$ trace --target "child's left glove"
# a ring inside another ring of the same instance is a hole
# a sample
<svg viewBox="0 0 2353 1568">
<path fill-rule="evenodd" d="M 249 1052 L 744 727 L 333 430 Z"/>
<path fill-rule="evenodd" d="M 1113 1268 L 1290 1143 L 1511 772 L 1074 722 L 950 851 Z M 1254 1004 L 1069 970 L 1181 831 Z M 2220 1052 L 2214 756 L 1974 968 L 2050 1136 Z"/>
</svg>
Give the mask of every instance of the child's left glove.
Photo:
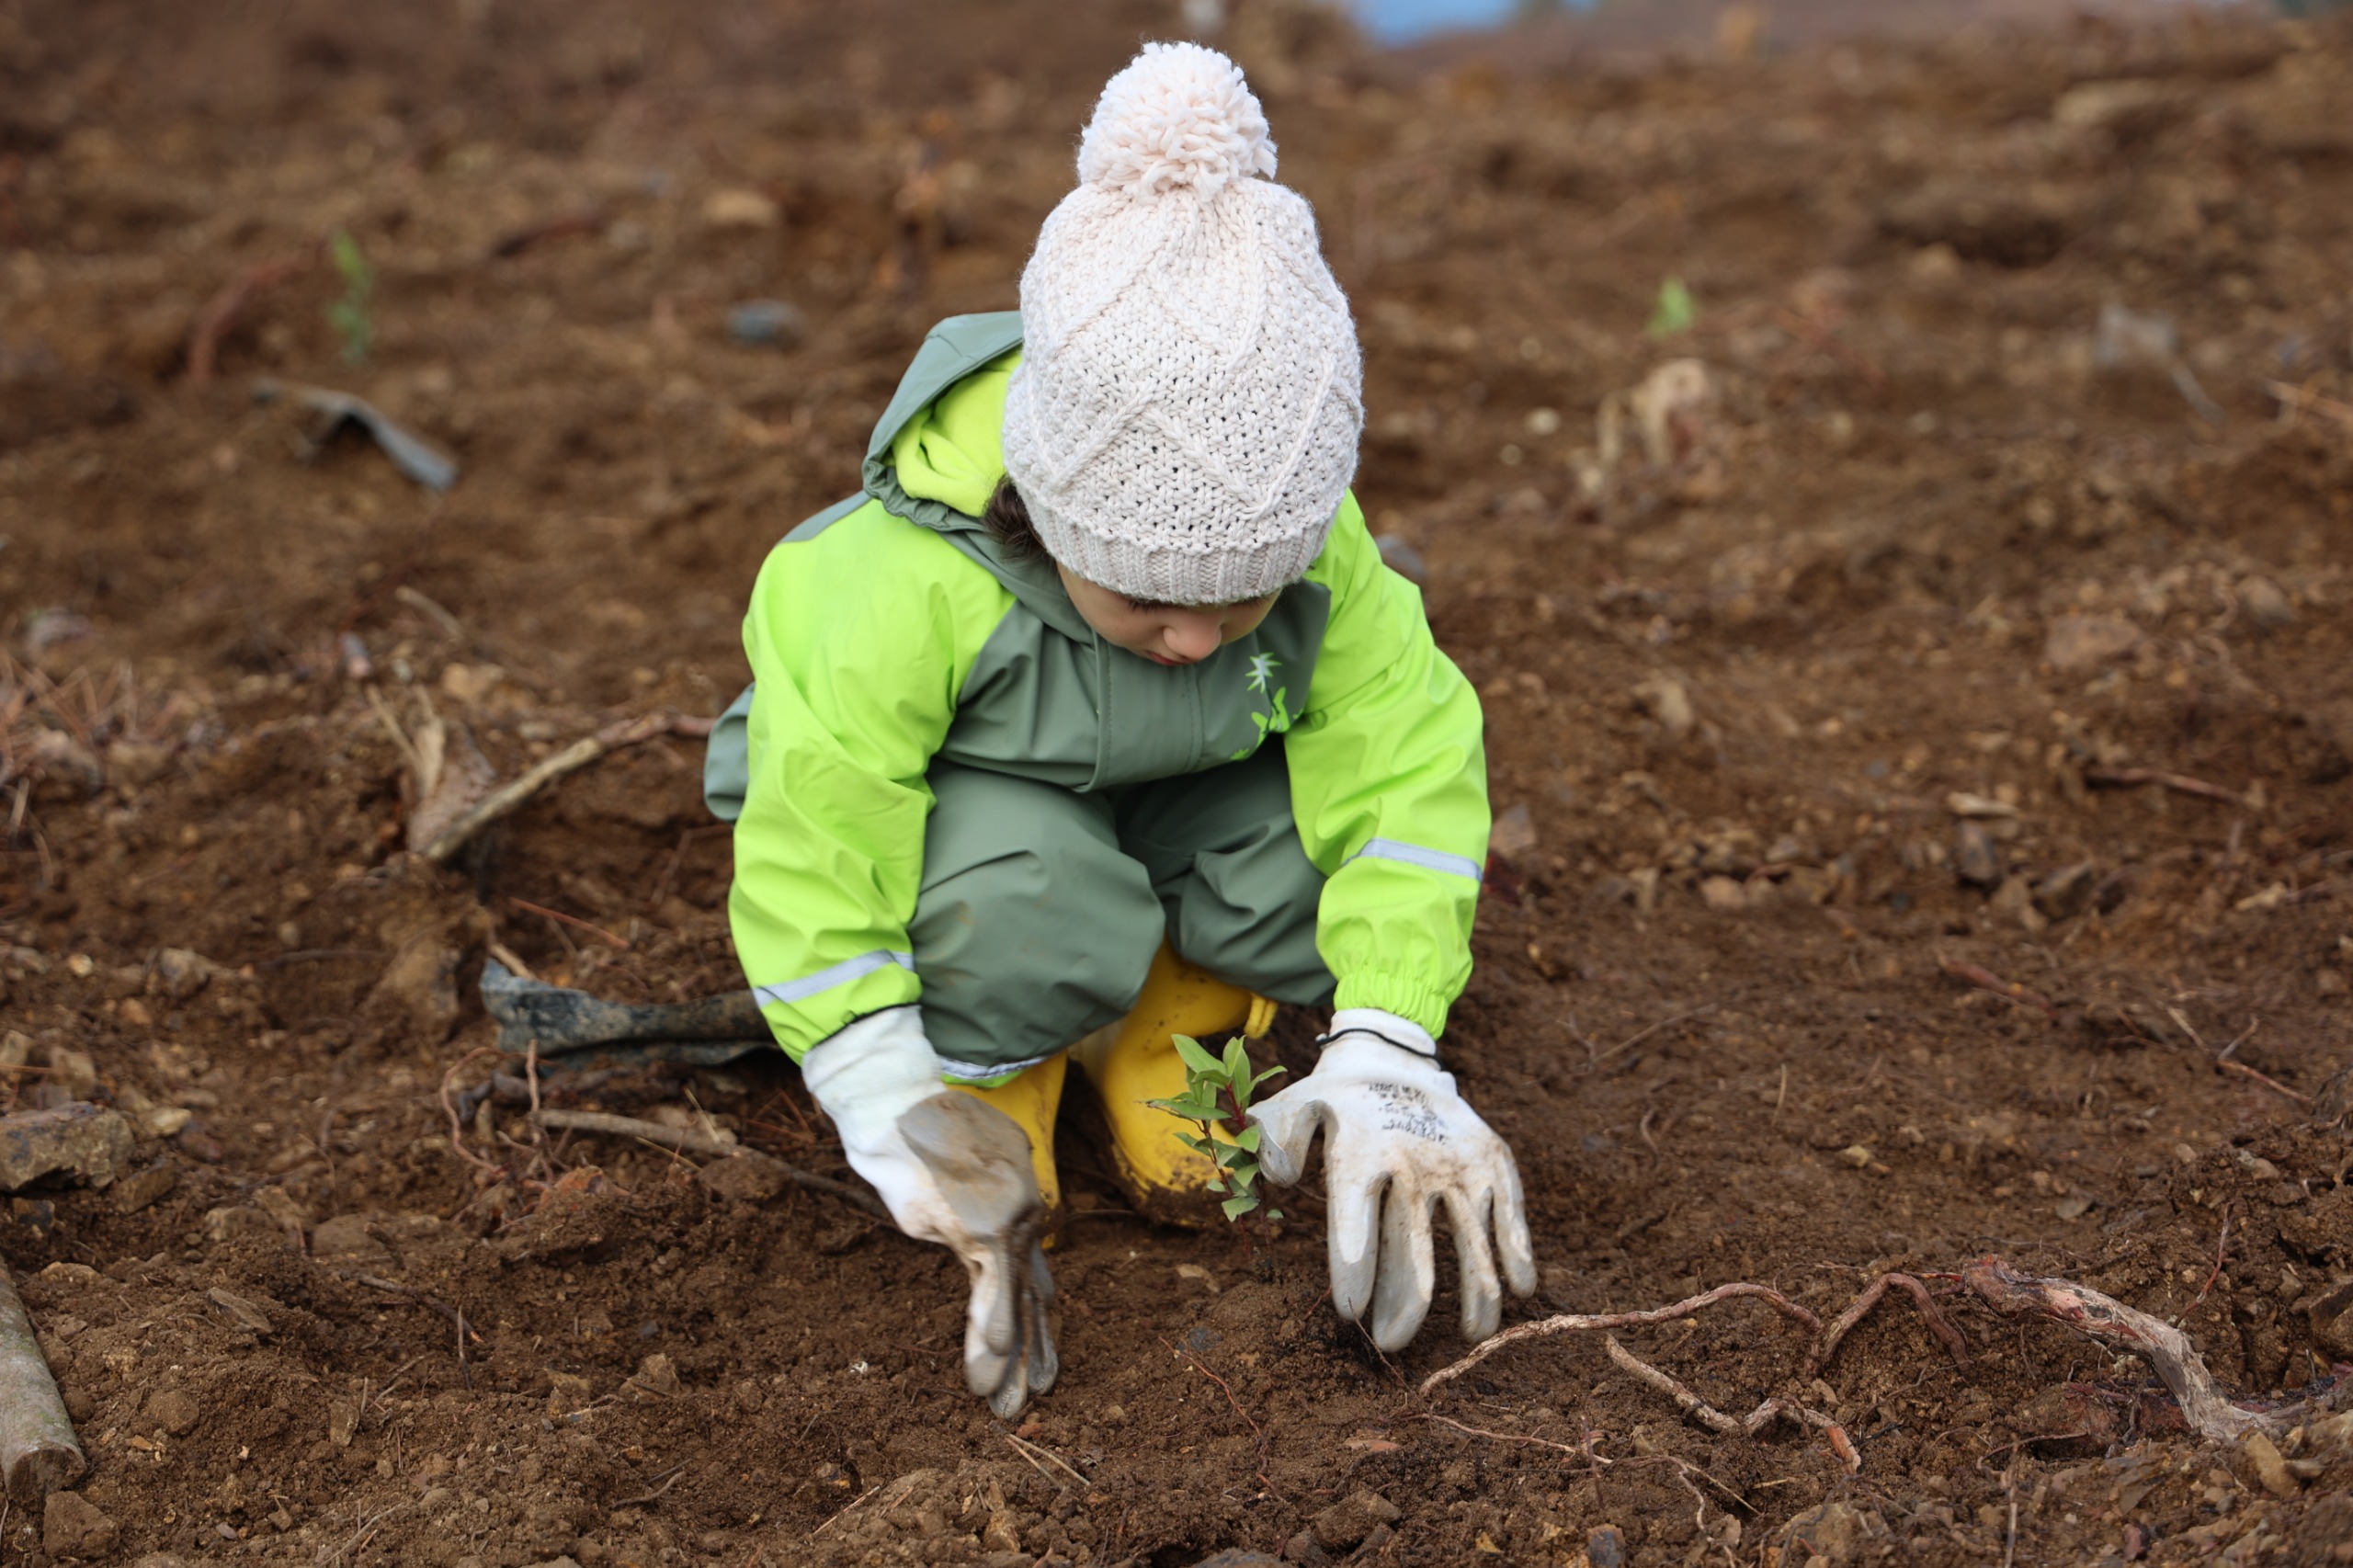
<svg viewBox="0 0 2353 1568">
<path fill-rule="evenodd" d="M 1372 1339 L 1386 1351 L 1409 1343 L 1426 1318 L 1436 1284 L 1433 1221 L 1438 1204 L 1445 1202 L 1459 1254 L 1463 1333 L 1483 1339 L 1500 1324 L 1502 1282 L 1524 1297 L 1538 1283 L 1521 1187 L 1512 1152 L 1457 1093 L 1453 1076 L 1438 1068 L 1435 1041 L 1418 1025 L 1380 1010 L 1350 1008 L 1336 1014 L 1318 1064 L 1306 1077 L 1250 1108 L 1261 1131 L 1260 1163 L 1268 1180 L 1286 1185 L 1298 1181 L 1316 1130 L 1324 1131 L 1329 1264 L 1335 1308 L 1353 1322 L 1372 1305 Z"/>
</svg>

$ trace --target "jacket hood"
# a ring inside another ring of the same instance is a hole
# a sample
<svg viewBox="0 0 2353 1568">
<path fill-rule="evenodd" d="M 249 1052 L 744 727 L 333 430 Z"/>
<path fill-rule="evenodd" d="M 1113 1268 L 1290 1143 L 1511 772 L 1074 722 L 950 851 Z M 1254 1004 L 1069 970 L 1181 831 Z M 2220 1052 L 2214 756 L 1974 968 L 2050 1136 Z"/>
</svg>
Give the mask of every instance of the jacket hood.
<svg viewBox="0 0 2353 1568">
<path fill-rule="evenodd" d="M 1017 312 L 952 317 L 933 328 L 904 374 L 870 439 L 863 469 L 864 489 L 898 514 L 944 533 L 972 529 L 1004 472 L 1001 429 L 1011 373 L 1021 358 L 1022 324 Z"/>
</svg>

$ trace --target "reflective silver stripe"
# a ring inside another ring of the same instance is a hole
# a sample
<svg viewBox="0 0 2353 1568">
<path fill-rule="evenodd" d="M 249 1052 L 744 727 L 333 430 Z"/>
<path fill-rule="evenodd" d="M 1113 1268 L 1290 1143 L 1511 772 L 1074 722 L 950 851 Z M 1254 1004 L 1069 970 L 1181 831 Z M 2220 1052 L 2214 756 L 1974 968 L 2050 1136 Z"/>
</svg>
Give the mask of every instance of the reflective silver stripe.
<svg viewBox="0 0 2353 1568">
<path fill-rule="evenodd" d="M 1483 881 L 1483 867 L 1471 858 L 1389 839 L 1376 838 L 1368 842 L 1351 859 L 1361 857 L 1400 861 L 1439 872 L 1465 877 L 1476 882 Z"/>
<path fill-rule="evenodd" d="M 779 984 L 755 987 L 753 993 L 756 1006 L 796 1003 L 893 964 L 913 971 L 913 953 L 877 949 L 843 961 L 799 980 Z"/>
<path fill-rule="evenodd" d="M 1054 1052 L 1028 1059 L 1004 1063 L 979 1064 L 940 1057 L 939 1064 L 942 1074 L 949 1082 L 977 1082 L 1023 1071 L 1050 1060 Z"/>
</svg>

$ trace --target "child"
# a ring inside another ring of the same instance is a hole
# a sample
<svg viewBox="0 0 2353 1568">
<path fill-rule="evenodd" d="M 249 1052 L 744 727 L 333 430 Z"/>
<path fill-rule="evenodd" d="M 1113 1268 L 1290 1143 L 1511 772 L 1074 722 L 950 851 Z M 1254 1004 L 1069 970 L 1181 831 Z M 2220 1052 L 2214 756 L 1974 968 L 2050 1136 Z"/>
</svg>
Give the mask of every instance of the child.
<svg viewBox="0 0 2353 1568">
<path fill-rule="evenodd" d="M 1334 1301 L 1392 1350 L 1418 1330 L 1434 1290 L 1432 1216 L 1443 1200 L 1459 1248 L 1465 1334 L 1495 1331 L 1503 1277 L 1524 1295 L 1535 1276 L 1511 1152 L 1455 1092 L 1434 1043 L 1462 985 L 1489 822 L 1476 695 L 1433 642 L 1415 589 L 1384 567 L 1348 489 L 1361 424 L 1359 355 L 1345 300 L 1321 258 L 1308 204 L 1279 184 L 1262 110 L 1232 62 L 1198 45 L 1151 45 L 1107 86 L 1080 147 L 1078 187 L 1050 215 L 1020 284 L 1020 312 L 950 319 L 930 334 L 875 430 L 859 494 L 801 525 L 767 557 L 745 626 L 755 682 L 712 740 L 712 808 L 736 820 L 733 937 L 766 1017 L 904 1232 L 952 1247 L 972 1273 L 967 1380 L 1006 1415 L 1055 1375 L 1038 1210 L 1055 1201 L 1052 1124 L 1073 1056 L 1103 1100 L 1115 1167 L 1141 1207 L 1164 1212 L 1203 1190 L 1211 1166 L 1176 1140 L 1186 1125 L 1144 1103 L 1183 1090 L 1172 1034 L 1260 1033 L 1277 1003 L 1336 1009 L 1316 1070 L 1256 1108 L 1266 1176 L 1296 1182 L 1314 1131 L 1324 1129 Z"/>
</svg>

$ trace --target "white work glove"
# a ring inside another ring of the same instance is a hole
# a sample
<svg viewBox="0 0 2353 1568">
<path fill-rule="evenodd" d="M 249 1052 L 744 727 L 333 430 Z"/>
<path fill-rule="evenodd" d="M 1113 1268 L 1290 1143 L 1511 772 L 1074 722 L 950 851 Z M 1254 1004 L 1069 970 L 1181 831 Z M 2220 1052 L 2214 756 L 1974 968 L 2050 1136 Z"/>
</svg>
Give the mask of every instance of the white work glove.
<svg viewBox="0 0 2353 1568">
<path fill-rule="evenodd" d="M 805 1084 L 838 1130 L 851 1167 L 877 1189 L 903 1233 L 947 1246 L 964 1263 L 972 1282 L 964 1347 L 968 1386 L 1002 1419 L 1017 1414 L 1030 1392 L 1050 1390 L 1060 1369 L 1050 1319 L 1054 1288 L 1037 1238 L 1045 1216 L 1025 1133 L 1011 1119 L 975 1097 L 949 1089 L 923 1030 L 918 1008 L 906 1006 L 860 1017 L 812 1050 L 801 1065 Z"/>
<path fill-rule="evenodd" d="M 1324 1132 L 1329 1267 L 1335 1308 L 1355 1322 L 1371 1303 L 1373 1341 L 1383 1350 L 1399 1350 L 1411 1340 L 1427 1314 L 1436 1283 L 1432 1219 L 1443 1200 L 1458 1248 L 1462 1329 L 1467 1338 L 1484 1339 L 1500 1324 L 1501 1295 L 1495 1257 L 1515 1295 L 1532 1293 L 1537 1280 L 1519 1176 L 1510 1150 L 1457 1093 L 1453 1077 L 1438 1066 L 1436 1043 L 1420 1026 L 1379 1009 L 1337 1011 L 1314 1071 L 1249 1110 L 1263 1134 L 1258 1155 L 1267 1179 L 1285 1186 L 1300 1179 L 1316 1130 Z"/>
</svg>

